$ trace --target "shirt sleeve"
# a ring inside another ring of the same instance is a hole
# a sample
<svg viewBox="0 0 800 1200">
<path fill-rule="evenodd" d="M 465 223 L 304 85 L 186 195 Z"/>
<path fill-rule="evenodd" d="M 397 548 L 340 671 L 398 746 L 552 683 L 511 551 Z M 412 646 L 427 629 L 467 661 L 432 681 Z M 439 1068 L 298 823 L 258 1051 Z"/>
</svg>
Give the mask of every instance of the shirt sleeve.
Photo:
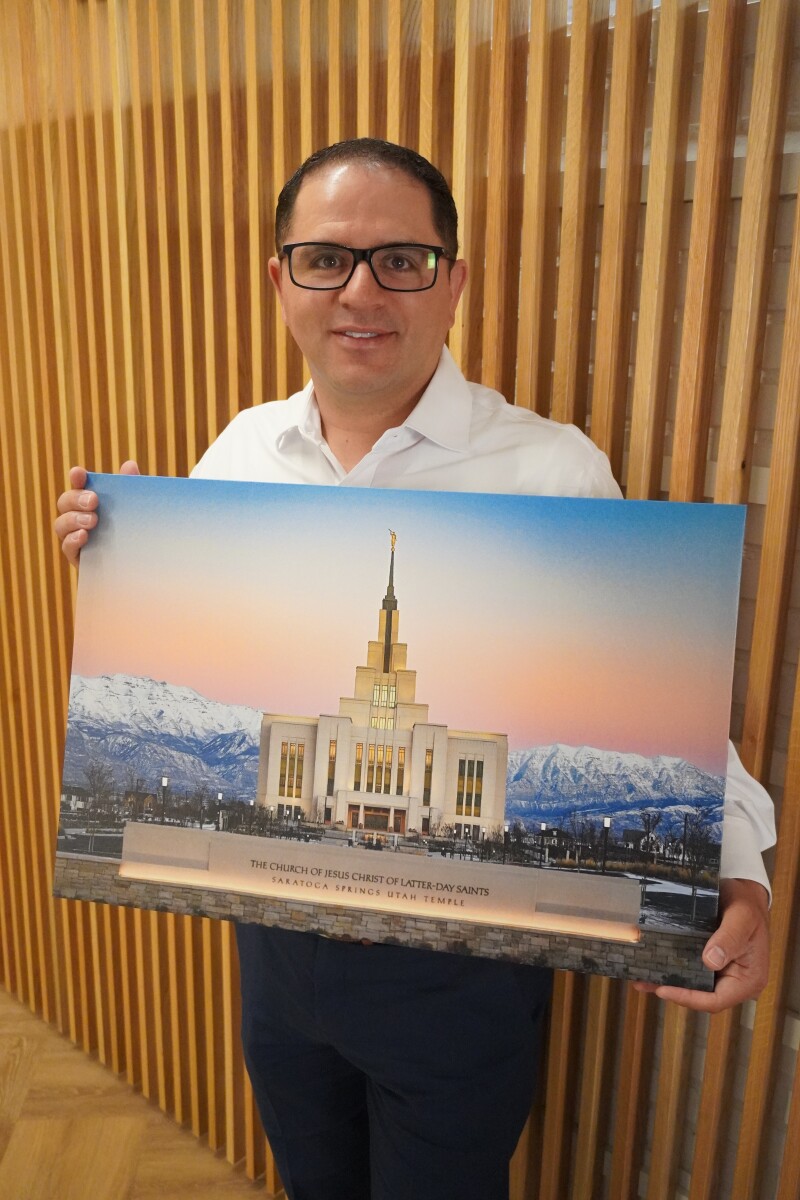
<svg viewBox="0 0 800 1200">
<path fill-rule="evenodd" d="M 763 885 L 771 898 L 770 883 L 763 863 L 762 852 L 775 843 L 775 824 L 772 800 L 764 787 L 746 772 L 733 744 L 729 742 L 720 874 L 722 878 L 735 878 L 753 880 Z"/>
</svg>

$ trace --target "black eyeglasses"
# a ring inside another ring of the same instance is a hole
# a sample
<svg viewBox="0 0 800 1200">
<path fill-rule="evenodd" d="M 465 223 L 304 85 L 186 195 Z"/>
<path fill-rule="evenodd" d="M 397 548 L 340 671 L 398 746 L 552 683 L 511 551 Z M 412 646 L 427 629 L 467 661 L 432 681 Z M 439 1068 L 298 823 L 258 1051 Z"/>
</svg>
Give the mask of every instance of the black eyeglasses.
<svg viewBox="0 0 800 1200">
<path fill-rule="evenodd" d="M 290 278 L 296 286 L 311 290 L 332 290 L 345 287 L 352 277 L 357 265 L 362 261 L 367 263 L 378 285 L 386 290 L 408 292 L 428 290 L 436 283 L 440 258 L 450 259 L 443 247 L 420 244 L 391 244 L 365 249 L 342 246 L 334 243 L 301 242 L 282 246 L 280 253 L 288 258 Z"/>
</svg>

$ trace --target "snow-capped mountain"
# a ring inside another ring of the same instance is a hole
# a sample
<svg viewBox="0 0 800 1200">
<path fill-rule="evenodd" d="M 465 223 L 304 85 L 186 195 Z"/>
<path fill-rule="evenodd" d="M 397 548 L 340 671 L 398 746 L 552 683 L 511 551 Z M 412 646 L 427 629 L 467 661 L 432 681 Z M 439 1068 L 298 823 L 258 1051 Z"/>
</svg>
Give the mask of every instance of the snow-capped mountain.
<svg viewBox="0 0 800 1200">
<path fill-rule="evenodd" d="M 715 821 L 721 820 L 725 779 L 706 773 L 682 758 L 663 756 L 648 757 L 637 754 L 602 750 L 586 746 L 574 747 L 556 744 L 509 752 L 507 780 L 507 817 L 512 820 L 557 822 L 576 809 L 585 818 L 610 816 L 616 821 L 638 824 L 635 816 L 646 808 L 680 815 L 692 807 L 703 807 Z"/>
<path fill-rule="evenodd" d="M 168 776 L 172 790 L 191 791 L 199 784 L 248 801 L 256 795 L 261 717 L 260 710 L 212 701 L 189 688 L 138 677 L 119 675 L 93 678 L 73 677 L 65 752 L 64 779 L 74 784 L 84 784 L 86 766 L 97 761 L 110 767 L 121 789 L 132 775 L 142 780 L 143 789 L 154 789 L 163 775 Z M 725 779 L 707 774 L 680 758 L 660 756 L 650 758 L 635 754 L 556 744 L 508 753 L 506 819 L 557 825 L 577 810 L 584 819 L 611 816 L 615 826 L 638 826 L 642 809 L 656 809 L 680 819 L 687 810 L 701 805 L 715 824 L 721 821 Z"/>
<path fill-rule="evenodd" d="M 215 702 L 186 687 L 133 676 L 118 675 L 89 678 L 73 676 L 71 691 L 64 766 L 64 778 L 79 784 L 90 761 L 102 762 L 111 768 L 120 787 L 131 772 L 143 781 L 145 788 L 154 788 L 163 774 L 169 777 L 172 789 L 193 789 L 198 783 L 247 799 L 254 797 L 257 778 L 261 712 L 252 708 Z"/>
</svg>

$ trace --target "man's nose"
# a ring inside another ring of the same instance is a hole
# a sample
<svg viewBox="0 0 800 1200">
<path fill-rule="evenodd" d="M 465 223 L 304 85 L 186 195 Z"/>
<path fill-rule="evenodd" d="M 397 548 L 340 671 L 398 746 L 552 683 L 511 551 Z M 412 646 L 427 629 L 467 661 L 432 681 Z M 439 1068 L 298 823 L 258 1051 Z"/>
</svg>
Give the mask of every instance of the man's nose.
<svg viewBox="0 0 800 1200">
<path fill-rule="evenodd" d="M 343 300 L 361 301 L 366 300 L 374 303 L 376 298 L 380 299 L 384 290 L 380 286 L 373 274 L 370 265 L 366 260 L 362 260 L 356 266 L 352 276 L 340 293 Z"/>
</svg>

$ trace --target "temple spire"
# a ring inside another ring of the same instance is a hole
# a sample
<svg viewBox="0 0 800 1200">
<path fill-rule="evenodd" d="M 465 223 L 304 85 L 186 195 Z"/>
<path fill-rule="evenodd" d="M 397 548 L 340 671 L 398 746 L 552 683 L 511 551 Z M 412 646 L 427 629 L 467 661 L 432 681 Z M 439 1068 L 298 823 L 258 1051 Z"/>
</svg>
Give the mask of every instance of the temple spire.
<svg viewBox="0 0 800 1200">
<path fill-rule="evenodd" d="M 382 608 L 386 613 L 384 643 L 384 653 L 383 672 L 388 673 L 390 669 L 391 651 L 393 636 L 393 614 L 397 609 L 397 601 L 395 596 L 393 579 L 396 538 L 396 532 L 390 529 L 391 545 L 389 576 L 386 594 L 383 601 Z"/>
</svg>

